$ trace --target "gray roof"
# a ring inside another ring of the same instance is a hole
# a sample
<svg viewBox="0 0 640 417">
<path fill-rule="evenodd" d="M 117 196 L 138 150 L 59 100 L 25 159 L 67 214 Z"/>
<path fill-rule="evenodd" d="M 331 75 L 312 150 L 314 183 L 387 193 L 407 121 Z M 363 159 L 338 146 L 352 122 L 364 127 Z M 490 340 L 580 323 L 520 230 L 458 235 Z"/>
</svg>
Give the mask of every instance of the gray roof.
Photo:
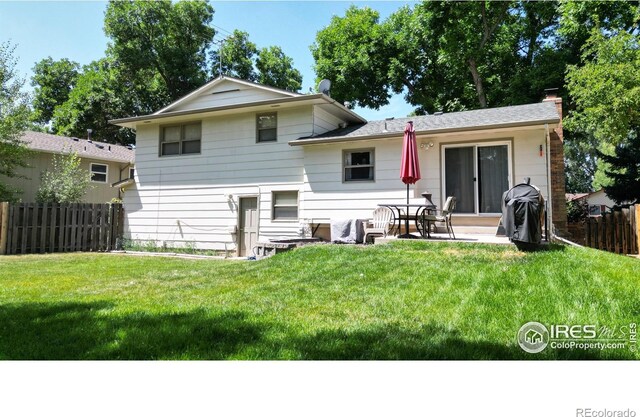
<svg viewBox="0 0 640 417">
<path fill-rule="evenodd" d="M 65 154 L 76 152 L 80 157 L 107 161 L 130 163 L 135 162 L 135 151 L 124 146 L 94 141 L 90 141 L 86 139 L 73 138 L 32 131 L 26 131 L 20 139 L 31 149 L 50 153 Z"/>
<path fill-rule="evenodd" d="M 335 130 L 311 137 L 304 137 L 297 139 L 301 141 L 315 139 L 356 140 L 371 136 L 392 136 L 403 133 L 408 121 L 413 121 L 415 132 L 420 133 L 436 133 L 441 131 L 519 126 L 559 122 L 560 118 L 554 102 L 550 102 L 485 109 L 419 116 L 370 121 L 364 124 L 351 125 L 344 128 Z"/>
</svg>

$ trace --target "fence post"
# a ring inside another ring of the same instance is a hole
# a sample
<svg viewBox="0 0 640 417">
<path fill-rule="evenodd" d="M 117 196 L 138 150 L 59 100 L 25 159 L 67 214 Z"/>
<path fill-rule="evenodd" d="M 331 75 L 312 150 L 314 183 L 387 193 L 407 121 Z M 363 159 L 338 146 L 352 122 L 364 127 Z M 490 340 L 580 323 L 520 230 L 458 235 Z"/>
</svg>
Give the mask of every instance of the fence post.
<svg viewBox="0 0 640 417">
<path fill-rule="evenodd" d="M 636 249 L 640 255 L 640 204 L 637 204 L 633 207 L 635 207 L 635 230 L 634 230 L 636 241 Z"/>
<path fill-rule="evenodd" d="M 6 254 L 7 240 L 8 229 L 9 211 L 9 202 L 2 202 L 0 205 L 0 255 Z"/>
</svg>

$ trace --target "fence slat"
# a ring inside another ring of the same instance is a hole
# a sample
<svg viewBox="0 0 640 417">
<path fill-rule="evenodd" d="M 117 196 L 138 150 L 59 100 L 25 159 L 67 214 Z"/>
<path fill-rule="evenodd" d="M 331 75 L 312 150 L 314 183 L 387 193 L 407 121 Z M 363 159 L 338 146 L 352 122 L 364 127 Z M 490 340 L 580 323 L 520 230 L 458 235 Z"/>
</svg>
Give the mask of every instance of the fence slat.
<svg viewBox="0 0 640 417">
<path fill-rule="evenodd" d="M 0 255 L 6 254 L 8 249 L 9 235 L 9 205 L 6 201 L 0 204 Z"/>
<path fill-rule="evenodd" d="M 588 247 L 620 254 L 639 254 L 640 244 L 640 203 L 636 205 L 618 210 L 595 217 L 590 217 L 585 221 L 586 237 L 585 243 Z"/>
<path fill-rule="evenodd" d="M 42 215 L 41 220 L 39 224 L 40 230 L 40 238 L 39 253 L 45 253 L 46 239 L 46 235 L 48 230 L 47 225 L 48 216 L 49 212 L 47 203 L 43 203 L 41 206 L 42 211 Z"/>
<path fill-rule="evenodd" d="M 29 253 L 37 253 L 37 240 L 38 224 L 39 204 L 33 204 L 32 207 L 33 207 L 31 227 L 31 235 L 30 248 Z"/>
<path fill-rule="evenodd" d="M 13 204 L 10 208 L 10 217 L 11 231 L 10 229 L 11 237 L 11 249 L 10 254 L 16 254 L 18 250 L 19 223 L 20 207 L 19 205 L 13 206 Z"/>
<path fill-rule="evenodd" d="M 90 247 L 91 251 L 97 251 L 98 247 L 97 242 L 97 238 L 98 234 L 96 229 L 98 224 L 97 221 L 97 211 L 98 209 L 96 204 L 91 204 L 91 222 L 90 243 Z"/>
</svg>

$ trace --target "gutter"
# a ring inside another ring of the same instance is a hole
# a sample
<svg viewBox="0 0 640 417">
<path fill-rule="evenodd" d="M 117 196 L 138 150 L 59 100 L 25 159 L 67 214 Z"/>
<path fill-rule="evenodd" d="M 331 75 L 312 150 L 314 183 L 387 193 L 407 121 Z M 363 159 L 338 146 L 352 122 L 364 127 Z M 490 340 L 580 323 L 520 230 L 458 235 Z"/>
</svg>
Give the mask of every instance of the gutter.
<svg viewBox="0 0 640 417">
<path fill-rule="evenodd" d="M 401 137 L 404 132 L 401 131 L 369 135 L 355 136 L 321 137 L 313 138 L 303 138 L 287 142 L 291 146 L 298 146 L 335 143 L 364 141 L 389 139 Z M 416 131 L 416 135 L 435 135 L 449 133 L 477 131 L 500 128 L 508 128 L 532 126 L 543 124 L 548 128 L 548 123 L 558 123 L 560 119 L 550 119 L 548 120 L 543 120 L 506 123 L 493 125 L 471 126 L 464 127 L 446 128 L 418 131 Z"/>
<path fill-rule="evenodd" d="M 547 179 L 548 197 L 548 207 L 547 214 L 549 219 L 548 224 L 549 224 L 550 238 L 559 238 L 555 234 L 555 226 L 553 222 L 553 204 L 552 189 L 551 178 L 550 155 L 550 139 L 549 126 L 545 122 L 546 158 Z"/>
</svg>

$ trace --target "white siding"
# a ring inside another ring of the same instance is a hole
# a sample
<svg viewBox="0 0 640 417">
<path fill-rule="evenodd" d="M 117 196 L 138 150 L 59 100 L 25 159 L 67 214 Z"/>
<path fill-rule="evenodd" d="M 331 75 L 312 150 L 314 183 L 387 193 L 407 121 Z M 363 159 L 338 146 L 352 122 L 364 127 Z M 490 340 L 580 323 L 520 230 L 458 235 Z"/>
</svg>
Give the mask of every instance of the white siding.
<svg viewBox="0 0 640 417">
<path fill-rule="evenodd" d="M 401 135 L 392 139 L 291 147 L 289 141 L 335 128 L 340 121 L 325 111 L 307 106 L 294 109 L 278 110 L 278 142 L 256 143 L 255 113 L 246 113 L 229 116 L 210 117 L 202 120 L 202 152 L 198 155 L 158 157 L 160 125 L 138 125 L 136 156 L 136 186 L 126 192 L 125 203 L 127 216 L 126 229 L 129 236 L 135 239 L 152 239 L 161 242 L 197 242 L 197 248 L 236 249 L 236 236 L 229 230 L 238 224 L 238 204 L 241 197 L 258 197 L 259 210 L 259 240 L 299 236 L 301 223 L 306 220 L 315 223 L 340 218 L 369 218 L 378 204 L 406 201 L 406 187 L 400 180 Z M 433 202 L 440 206 L 443 200 L 441 181 L 441 151 L 443 145 L 457 143 L 475 144 L 493 140 L 511 142 L 512 168 L 512 186 L 528 175 L 547 197 L 545 130 L 538 128 L 424 137 L 418 137 L 418 144 L 433 142 L 433 147 L 419 148 L 422 178 L 417 184 L 410 186 L 412 203 L 424 202 L 420 194 L 427 190 L 433 194 Z M 343 151 L 349 149 L 375 149 L 375 180 L 371 182 L 343 182 Z M 272 192 L 296 189 L 299 193 L 299 221 L 272 221 Z M 543 145 L 543 157 L 539 156 L 539 145 Z M 226 195 L 234 196 L 231 202 Z"/>
<path fill-rule="evenodd" d="M 271 220 L 272 191 L 285 190 L 301 191 L 303 187 L 303 149 L 289 146 L 287 142 L 312 133 L 312 108 L 309 106 L 278 111 L 278 142 L 256 143 L 256 113 L 250 113 L 202 119 L 202 133 L 201 154 L 159 157 L 159 125 L 139 125 L 137 130 L 136 165 L 136 186 L 125 193 L 125 205 L 127 216 L 125 227 L 127 236 L 134 239 L 152 240 L 177 245 L 187 242 L 196 242 L 199 249 L 225 249 L 235 249 L 235 237 L 228 228 L 238 225 L 238 199 L 243 196 L 257 196 L 260 209 L 259 240 L 266 240 L 277 237 L 299 235 L 299 221 L 275 222 Z M 234 195 L 231 203 L 225 195 Z"/>
<path fill-rule="evenodd" d="M 202 91 L 197 97 L 192 97 L 175 107 L 170 109 L 170 112 L 185 110 L 189 110 L 223 106 L 260 101 L 288 97 L 286 94 L 248 86 L 230 81 L 225 81 L 209 89 Z"/>
<path fill-rule="evenodd" d="M 324 110 L 318 106 L 315 106 L 313 114 L 313 124 L 314 122 L 313 131 L 313 135 L 319 135 L 339 128 L 340 123 L 344 122 L 344 121 Z"/>
<path fill-rule="evenodd" d="M 400 181 L 400 166 L 402 139 L 399 135 L 396 139 L 357 142 L 349 144 L 334 144 L 306 146 L 304 165 L 305 173 L 304 210 L 301 216 L 310 219 L 353 218 L 369 218 L 373 210 L 380 204 L 406 201 L 406 186 Z M 443 201 L 442 188 L 441 146 L 446 144 L 463 143 L 474 144 L 486 141 L 511 141 L 512 167 L 511 186 L 520 183 L 526 175 L 531 178 L 531 183 L 539 187 L 547 200 L 548 194 L 546 167 L 545 132 L 543 128 L 535 130 L 528 130 L 487 133 L 464 134 L 457 137 L 451 135 L 439 137 L 418 137 L 418 145 L 433 143 L 433 147 L 419 148 L 420 163 L 422 179 L 410 187 L 410 203 L 424 203 L 421 193 L 428 191 L 433 194 L 432 201 L 440 207 Z M 342 155 L 344 149 L 368 149 L 375 148 L 375 182 L 342 182 Z M 539 157 L 539 145 L 543 145 L 543 156 Z"/>
</svg>

